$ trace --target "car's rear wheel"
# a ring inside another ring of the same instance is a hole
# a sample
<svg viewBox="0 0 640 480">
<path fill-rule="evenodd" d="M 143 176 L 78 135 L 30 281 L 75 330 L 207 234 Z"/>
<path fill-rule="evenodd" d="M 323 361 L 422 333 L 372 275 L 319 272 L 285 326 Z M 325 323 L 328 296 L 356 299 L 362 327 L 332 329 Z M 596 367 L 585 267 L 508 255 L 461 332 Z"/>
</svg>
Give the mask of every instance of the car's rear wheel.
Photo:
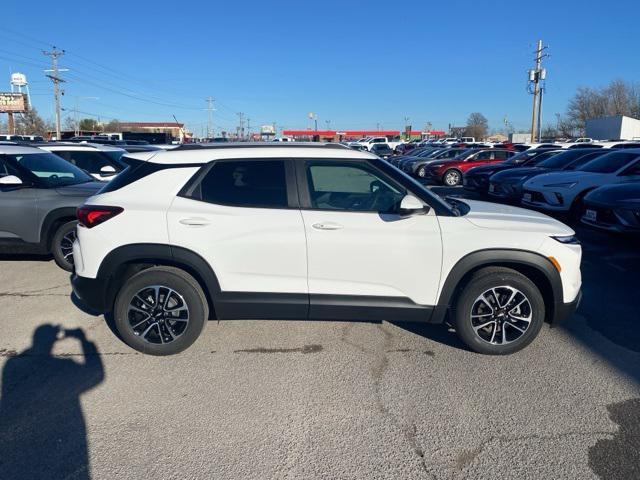
<svg viewBox="0 0 640 480">
<path fill-rule="evenodd" d="M 201 333 L 208 314 L 206 298 L 200 286 L 192 276 L 180 269 L 169 267 L 152 267 L 138 273 L 127 280 L 117 295 L 114 308 L 116 329 L 123 340 L 131 347 L 141 352 L 154 355 L 171 355 L 181 352 L 193 344 Z"/>
<path fill-rule="evenodd" d="M 506 268 L 486 268 L 475 273 L 466 284 L 456 301 L 453 313 L 453 320 L 457 334 L 468 347 L 479 353 L 495 355 L 503 355 L 513 353 L 524 348 L 536 338 L 544 322 L 545 314 L 544 300 L 539 290 L 533 282 L 519 272 Z"/>
<path fill-rule="evenodd" d="M 74 264 L 73 261 L 73 246 L 76 236 L 77 221 L 70 221 L 58 227 L 52 239 L 51 248 L 51 252 L 57 265 L 61 268 L 67 271 L 73 271 Z"/>
<path fill-rule="evenodd" d="M 448 186 L 456 186 L 462 184 L 462 176 L 459 171 L 454 169 L 450 169 L 445 172 L 443 176 L 443 183 Z"/>
</svg>

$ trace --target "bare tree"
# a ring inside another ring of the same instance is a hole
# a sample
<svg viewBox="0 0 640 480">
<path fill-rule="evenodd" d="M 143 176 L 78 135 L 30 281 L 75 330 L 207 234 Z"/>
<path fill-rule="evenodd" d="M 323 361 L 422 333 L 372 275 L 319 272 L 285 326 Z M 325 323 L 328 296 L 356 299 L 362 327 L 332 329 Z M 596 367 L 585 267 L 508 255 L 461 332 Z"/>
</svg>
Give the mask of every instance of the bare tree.
<svg viewBox="0 0 640 480">
<path fill-rule="evenodd" d="M 604 116 L 623 115 L 639 118 L 640 114 L 640 86 L 636 83 L 629 83 L 619 79 L 611 82 L 605 87 L 600 88 L 580 87 L 569 103 L 566 116 L 568 123 L 572 129 L 583 133 L 587 120 Z"/>
<path fill-rule="evenodd" d="M 32 107 L 25 112 L 22 116 L 18 116 L 16 122 L 16 133 L 20 135 L 40 135 L 44 136 L 47 132 L 47 125 L 39 115 L 36 109 Z"/>
<path fill-rule="evenodd" d="M 473 112 L 475 113 L 471 113 L 467 121 L 467 125 L 465 130 L 466 136 L 470 136 L 480 140 L 486 137 L 489 130 L 488 121 L 484 115 L 478 112 Z"/>
</svg>

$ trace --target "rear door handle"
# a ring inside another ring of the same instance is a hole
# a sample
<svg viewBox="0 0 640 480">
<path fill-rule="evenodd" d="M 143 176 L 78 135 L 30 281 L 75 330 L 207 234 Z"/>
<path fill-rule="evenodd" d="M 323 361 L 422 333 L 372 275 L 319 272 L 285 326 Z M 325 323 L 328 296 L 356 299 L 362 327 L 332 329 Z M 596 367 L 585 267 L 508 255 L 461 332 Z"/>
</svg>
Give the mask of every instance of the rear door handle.
<svg viewBox="0 0 640 480">
<path fill-rule="evenodd" d="M 323 223 L 316 223 L 312 225 L 313 228 L 319 230 L 338 230 L 342 228 L 343 228 L 343 226 L 339 224 L 332 222 L 325 222 Z"/>
<path fill-rule="evenodd" d="M 210 221 L 204 218 L 199 218 L 194 217 L 190 218 L 184 218 L 179 220 L 179 223 L 189 226 L 205 226 L 210 224 Z"/>
</svg>

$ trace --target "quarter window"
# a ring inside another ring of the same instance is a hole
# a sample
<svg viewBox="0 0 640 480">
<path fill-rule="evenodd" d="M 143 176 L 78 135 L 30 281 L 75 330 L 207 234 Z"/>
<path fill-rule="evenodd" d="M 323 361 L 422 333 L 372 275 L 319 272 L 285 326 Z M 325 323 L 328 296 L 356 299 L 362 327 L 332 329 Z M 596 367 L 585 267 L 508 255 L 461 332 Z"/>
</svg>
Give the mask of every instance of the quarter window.
<svg viewBox="0 0 640 480">
<path fill-rule="evenodd" d="M 199 194 L 201 200 L 211 203 L 244 207 L 281 208 L 288 208 L 285 165 L 283 160 L 275 160 L 259 161 L 220 161 L 215 163 L 202 180 L 195 194 L 196 198 Z"/>
<path fill-rule="evenodd" d="M 395 213 L 406 191 L 397 186 L 377 172 L 364 165 L 356 164 L 347 164 L 335 162 L 320 164 L 309 162 L 307 166 L 307 173 L 311 207 L 316 209 L 387 213 Z"/>
</svg>

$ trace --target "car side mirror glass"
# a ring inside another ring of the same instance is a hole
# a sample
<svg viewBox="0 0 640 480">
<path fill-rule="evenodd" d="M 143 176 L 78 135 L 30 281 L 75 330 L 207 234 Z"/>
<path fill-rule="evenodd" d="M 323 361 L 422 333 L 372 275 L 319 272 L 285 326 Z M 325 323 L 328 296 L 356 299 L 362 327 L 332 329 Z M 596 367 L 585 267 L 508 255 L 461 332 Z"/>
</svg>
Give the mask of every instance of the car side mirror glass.
<svg viewBox="0 0 640 480">
<path fill-rule="evenodd" d="M 429 207 L 424 205 L 423 202 L 413 195 L 407 194 L 402 198 L 399 209 L 399 216 L 409 216 L 421 214 L 426 214 L 430 209 Z"/>
<path fill-rule="evenodd" d="M 23 184 L 22 180 L 18 177 L 14 175 L 8 175 L 6 176 L 0 177 L 0 186 L 18 186 L 23 185 Z"/>
<path fill-rule="evenodd" d="M 100 174 L 104 176 L 112 176 L 116 174 L 116 171 L 114 167 L 110 165 L 105 165 L 107 166 L 103 166 L 100 170 Z"/>
</svg>

